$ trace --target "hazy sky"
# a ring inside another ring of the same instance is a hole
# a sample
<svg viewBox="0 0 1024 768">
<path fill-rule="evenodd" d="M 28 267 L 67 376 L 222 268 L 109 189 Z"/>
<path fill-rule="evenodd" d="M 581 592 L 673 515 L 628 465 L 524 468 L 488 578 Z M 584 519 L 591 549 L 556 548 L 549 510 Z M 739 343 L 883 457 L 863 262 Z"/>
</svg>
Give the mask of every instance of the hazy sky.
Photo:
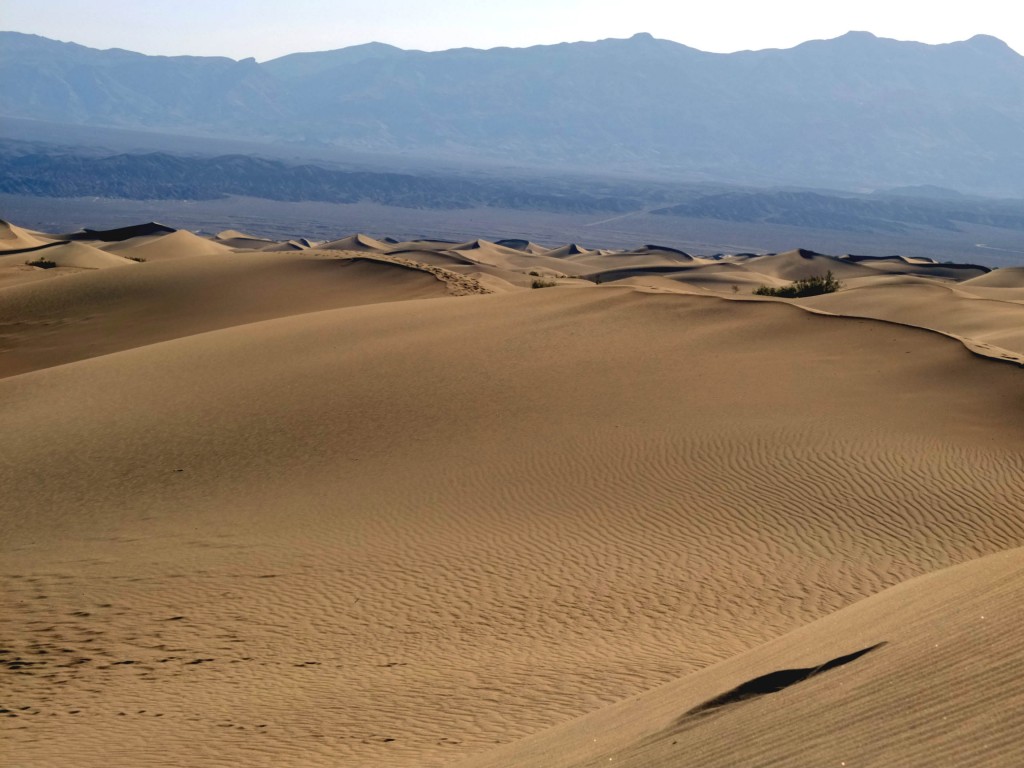
<svg viewBox="0 0 1024 768">
<path fill-rule="evenodd" d="M 262 61 L 295 51 L 325 50 L 373 41 L 424 50 L 470 47 L 522 46 L 629 36 L 642 31 L 707 51 L 728 52 L 746 49 L 790 47 L 806 40 L 836 37 L 850 30 L 866 30 L 883 37 L 934 43 L 962 40 L 979 33 L 998 36 L 1019 52 L 1024 52 L 1024 30 L 1016 3 L 1006 0 L 937 0 L 927 3 L 916 0 L 675 0 L 422 0 L 94 0 L 0 0 L 0 29 L 32 33 L 100 48 L 118 47 L 153 54 L 225 55 L 238 59 L 253 56 Z"/>
</svg>

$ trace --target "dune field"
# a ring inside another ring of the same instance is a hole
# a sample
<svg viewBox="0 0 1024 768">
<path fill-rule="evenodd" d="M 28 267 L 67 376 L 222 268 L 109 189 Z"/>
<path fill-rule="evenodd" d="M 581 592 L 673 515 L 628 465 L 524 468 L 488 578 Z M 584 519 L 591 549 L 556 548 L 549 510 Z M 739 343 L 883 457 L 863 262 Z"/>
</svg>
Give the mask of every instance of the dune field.
<svg viewBox="0 0 1024 768">
<path fill-rule="evenodd" d="M 152 223 L 115 230 L 51 234 L 0 224 L 0 674 L 0 756 L 11 766 L 315 766 L 583 768 L 593 766 L 1014 766 L 1024 764 L 1024 370 L 1024 268 L 997 269 L 897 257 L 828 256 L 807 251 L 708 258 L 653 244 L 621 252 L 523 241 L 395 242 L 356 234 L 329 242 L 277 242 L 230 230 L 210 238 Z M 842 284 L 836 292 L 792 299 L 753 294 L 831 272 Z"/>
</svg>

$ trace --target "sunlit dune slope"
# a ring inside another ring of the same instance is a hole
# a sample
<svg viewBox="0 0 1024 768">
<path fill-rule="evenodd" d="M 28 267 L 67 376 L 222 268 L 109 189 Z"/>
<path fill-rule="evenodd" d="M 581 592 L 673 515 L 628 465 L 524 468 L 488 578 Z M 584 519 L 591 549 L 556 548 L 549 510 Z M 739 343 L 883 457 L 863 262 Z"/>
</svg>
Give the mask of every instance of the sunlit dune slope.
<svg viewBox="0 0 1024 768">
<path fill-rule="evenodd" d="M 204 238 L 182 229 L 172 232 L 138 237 L 103 245 L 105 250 L 127 258 L 138 259 L 145 261 L 158 261 L 201 256 L 224 255 L 232 252 L 228 244 Z"/>
<path fill-rule="evenodd" d="M 1018 631 L 1024 619 L 1024 549 L 1015 549 L 903 583 L 755 649 L 657 689 L 459 765 L 464 768 L 592 768 L 611 764 L 636 768 L 730 767 L 739 765 L 806 766 L 1009 766 L 1024 763 L 1024 693 L 1018 671 L 1024 667 L 1024 641 Z"/>
<path fill-rule="evenodd" d="M 172 338 L 126 338 L 124 350 L 0 380 L 0 530 L 4 559 L 0 629 L 12 716 L 0 720 L 10 747 L 26 765 L 127 766 L 188 765 L 443 766 L 478 755 L 736 656 L 736 666 L 647 722 L 656 731 L 702 701 L 776 668 L 821 663 L 885 639 L 889 645 L 780 695 L 822 718 L 830 678 L 875 685 L 881 713 L 897 706 L 881 681 L 924 644 L 909 633 L 925 613 L 909 606 L 905 631 L 870 614 L 822 640 L 786 640 L 765 658 L 739 655 L 913 576 L 1020 545 L 1024 541 L 1021 370 L 972 355 L 949 337 L 892 324 L 817 315 L 787 304 L 641 292 L 628 287 L 520 290 L 495 295 L 389 302 L 311 312 L 306 293 L 348 270 L 367 270 L 370 282 L 407 274 L 389 266 L 310 262 L 263 254 L 247 266 L 286 278 L 296 264 L 309 273 L 292 300 L 306 312 L 263 321 L 230 292 L 247 285 L 244 271 L 208 274 L 209 294 L 190 283 L 184 260 L 115 271 L 120 275 L 164 274 L 203 305 L 224 302 L 223 329 Z M 765 698 L 714 722 L 761 711 L 784 741 L 796 722 Z M 188 314 L 165 303 L 161 279 L 139 306 L 187 330 Z M 711 722 L 713 749 L 730 744 L 741 758 L 753 747 Z M 984 715 L 1012 712 L 1012 691 L 997 686 Z M 47 282 L 72 292 L 93 274 Z M 639 743 L 630 736 L 612 745 L 632 755 Z M 420 272 L 399 291 L 422 291 Z M 998 645 L 991 659 L 1014 659 Z"/>
<path fill-rule="evenodd" d="M 974 281 L 963 284 L 939 282 L 913 277 L 883 279 L 860 288 L 800 300 L 801 305 L 834 313 L 878 318 L 936 330 L 960 337 L 982 352 L 1016 361 L 1024 361 L 1024 303 L 979 297 L 971 292 Z"/>
<path fill-rule="evenodd" d="M 0 254 L 6 251 L 32 249 L 48 244 L 52 241 L 44 234 L 23 228 L 0 219 Z"/>
</svg>

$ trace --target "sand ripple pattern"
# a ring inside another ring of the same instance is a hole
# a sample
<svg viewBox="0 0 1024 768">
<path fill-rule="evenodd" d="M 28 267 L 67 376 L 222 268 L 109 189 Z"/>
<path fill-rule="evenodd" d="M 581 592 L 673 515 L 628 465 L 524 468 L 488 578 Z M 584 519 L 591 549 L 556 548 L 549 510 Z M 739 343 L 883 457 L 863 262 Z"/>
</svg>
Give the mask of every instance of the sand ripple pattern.
<svg viewBox="0 0 1024 768">
<path fill-rule="evenodd" d="M 190 765 L 443 766 L 721 661 L 907 578 L 1024 542 L 1024 452 L 1020 448 L 1019 380 L 1014 369 L 971 357 L 955 342 L 890 326 L 820 317 L 784 307 L 594 290 L 436 300 L 324 312 L 212 333 L 6 380 L 0 428 L 20 437 L 2 453 L 4 563 L 0 634 L 5 690 L 3 728 L 24 765 L 163 766 L 171 753 Z M 895 376 L 914 396 L 886 389 Z M 986 399 L 970 398 L 986 382 Z"/>
</svg>

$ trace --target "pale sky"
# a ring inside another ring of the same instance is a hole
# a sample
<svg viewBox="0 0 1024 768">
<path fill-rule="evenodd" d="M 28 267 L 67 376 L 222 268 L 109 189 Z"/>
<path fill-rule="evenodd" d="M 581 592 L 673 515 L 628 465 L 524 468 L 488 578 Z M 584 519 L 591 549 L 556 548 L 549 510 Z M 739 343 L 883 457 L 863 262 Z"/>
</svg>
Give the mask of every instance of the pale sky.
<svg viewBox="0 0 1024 768">
<path fill-rule="evenodd" d="M 807 40 L 833 38 L 851 30 L 868 31 L 882 37 L 931 43 L 959 41 L 980 33 L 996 36 L 1024 54 L 1024 25 L 1019 7 L 1009 0 L 936 0 L 929 2 L 898 0 L 655 0 L 303 0 L 0 0 L 0 29 L 30 33 L 98 48 L 120 48 L 158 55 L 222 55 L 237 59 L 252 57 L 262 61 L 296 51 L 329 50 L 372 41 L 386 42 L 406 49 L 437 50 L 459 47 L 491 48 L 628 37 L 641 31 L 707 51 L 726 52 L 749 49 L 788 48 Z"/>
</svg>

